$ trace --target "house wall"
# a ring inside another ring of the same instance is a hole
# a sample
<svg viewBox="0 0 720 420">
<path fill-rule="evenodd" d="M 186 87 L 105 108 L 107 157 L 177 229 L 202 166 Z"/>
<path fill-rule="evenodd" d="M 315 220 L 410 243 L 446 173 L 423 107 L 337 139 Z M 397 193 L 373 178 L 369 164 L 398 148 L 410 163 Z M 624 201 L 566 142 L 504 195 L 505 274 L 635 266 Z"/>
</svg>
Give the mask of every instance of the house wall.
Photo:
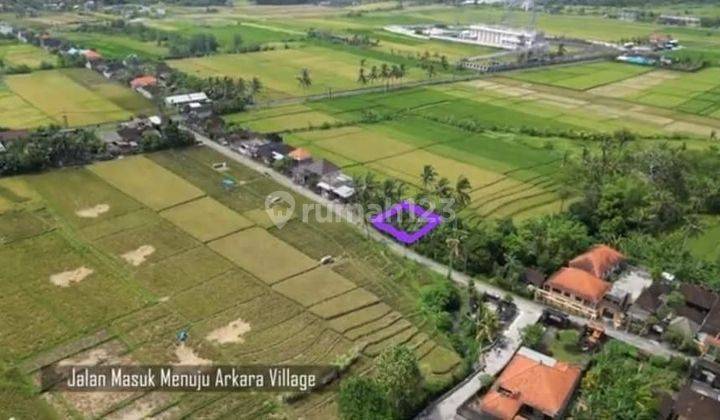
<svg viewBox="0 0 720 420">
<path fill-rule="evenodd" d="M 561 292 L 553 291 L 555 290 L 536 289 L 535 298 L 540 301 L 569 313 L 593 319 L 598 318 L 599 314 L 596 305 L 591 304 L 584 300 L 580 301 L 573 295 L 567 296 Z"/>
</svg>

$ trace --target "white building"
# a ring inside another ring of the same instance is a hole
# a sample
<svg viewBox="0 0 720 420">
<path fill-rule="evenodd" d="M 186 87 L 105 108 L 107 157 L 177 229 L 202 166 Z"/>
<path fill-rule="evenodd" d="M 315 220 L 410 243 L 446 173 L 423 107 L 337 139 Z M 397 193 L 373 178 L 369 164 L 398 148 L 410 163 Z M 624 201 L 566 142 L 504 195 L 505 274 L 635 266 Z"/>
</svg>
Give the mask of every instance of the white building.
<svg viewBox="0 0 720 420">
<path fill-rule="evenodd" d="M 700 26 L 701 22 L 699 18 L 691 16 L 662 15 L 658 19 L 659 23 L 667 25 L 684 26 L 688 26 L 695 27 Z"/>
<path fill-rule="evenodd" d="M 192 103 L 197 103 L 199 104 L 209 102 L 209 98 L 207 96 L 204 92 L 199 92 L 187 94 L 177 95 L 166 97 L 164 101 L 167 106 L 173 106 L 184 105 Z"/>
<path fill-rule="evenodd" d="M 547 43 L 546 42 L 543 35 L 538 32 L 499 26 L 481 25 L 472 25 L 461 31 L 458 38 L 464 41 L 471 41 L 478 44 L 497 48 L 513 50 L 524 48 L 535 48 Z"/>
<path fill-rule="evenodd" d="M 12 35 L 14 30 L 12 26 L 6 23 L 2 22 L 0 22 L 0 35 L 7 36 Z"/>
</svg>

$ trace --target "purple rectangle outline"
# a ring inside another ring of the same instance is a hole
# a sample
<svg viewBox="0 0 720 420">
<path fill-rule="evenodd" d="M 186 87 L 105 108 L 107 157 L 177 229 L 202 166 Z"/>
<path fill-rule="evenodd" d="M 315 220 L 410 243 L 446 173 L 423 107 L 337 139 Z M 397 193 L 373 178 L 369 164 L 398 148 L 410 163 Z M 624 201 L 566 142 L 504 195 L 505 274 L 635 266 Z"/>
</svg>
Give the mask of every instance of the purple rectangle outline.
<svg viewBox="0 0 720 420">
<path fill-rule="evenodd" d="M 402 201 L 384 212 L 372 217 L 371 222 L 375 228 L 390 235 L 399 241 L 409 245 L 415 242 L 437 227 L 443 221 L 441 216 L 425 209 L 416 204 L 406 201 Z M 427 222 L 422 228 L 415 232 L 411 233 L 401 230 L 386 222 L 387 219 L 399 213 L 409 211 Z"/>
</svg>

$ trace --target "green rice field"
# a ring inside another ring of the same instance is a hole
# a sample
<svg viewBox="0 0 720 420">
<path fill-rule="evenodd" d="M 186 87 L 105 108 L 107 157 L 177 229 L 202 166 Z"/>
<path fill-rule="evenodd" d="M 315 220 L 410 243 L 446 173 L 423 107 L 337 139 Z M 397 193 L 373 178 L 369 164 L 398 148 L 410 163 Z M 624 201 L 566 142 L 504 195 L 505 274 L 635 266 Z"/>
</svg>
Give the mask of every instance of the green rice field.
<svg viewBox="0 0 720 420">
<path fill-rule="evenodd" d="M 641 107 L 631 102 L 610 103 L 599 101 L 593 92 L 578 91 L 517 80 L 518 73 L 512 79 L 501 77 L 380 94 L 373 94 L 264 109 L 232 115 L 225 118 L 231 123 L 262 132 L 293 131 L 284 137 L 289 144 L 307 149 L 315 156 L 328 159 L 352 175 L 371 171 L 383 178 L 395 178 L 406 182 L 415 190 L 421 188 L 420 174 L 424 165 L 433 165 L 438 172 L 452 181 L 462 175 L 468 177 L 472 186 L 470 211 L 484 216 L 522 218 L 557 212 L 566 207 L 568 199 L 562 199 L 556 174 L 560 172 L 561 162 L 570 154 L 579 153 L 581 147 L 571 140 L 549 137 L 534 137 L 508 132 L 469 132 L 456 127 L 453 122 L 468 120 L 490 127 L 532 127 L 537 129 L 602 131 L 609 132 L 624 128 L 643 134 L 682 132 L 707 138 L 710 132 L 720 127 L 720 122 L 711 119 L 686 121 L 659 108 Z M 360 124 L 363 113 L 368 110 L 392 117 L 385 121 L 373 124 Z M 611 63 L 597 63 L 581 67 L 584 74 L 591 74 L 593 69 L 601 67 L 617 73 L 624 67 Z M 706 139 L 688 142 L 691 147 L 706 147 Z M 580 74 L 579 70 L 572 69 L 564 74 Z M 343 127 L 332 128 L 342 121 Z M 584 88 L 597 85 L 597 80 Z"/>
<path fill-rule="evenodd" d="M 57 62 L 57 58 L 51 54 L 40 48 L 29 44 L 23 44 L 5 41 L 0 41 L 0 59 L 4 62 L 5 66 L 9 67 L 26 66 L 32 69 L 38 69 L 44 62 L 52 66 Z"/>
<path fill-rule="evenodd" d="M 63 32 L 58 34 L 62 38 L 73 42 L 85 48 L 97 51 L 106 58 L 111 59 L 124 59 L 129 55 L 134 54 L 141 58 L 152 59 L 162 58 L 168 55 L 168 49 L 164 46 L 158 45 L 154 42 L 144 42 L 128 36 L 88 32 Z"/>
<path fill-rule="evenodd" d="M 154 112 L 153 103 L 124 86 L 108 81 L 98 74 L 86 69 L 64 69 L 60 70 L 37 71 L 27 74 L 7 76 L 0 87 L 0 126 L 14 128 L 30 128 L 51 123 L 60 125 L 79 126 L 103 123 L 127 119 L 137 114 Z"/>
<path fill-rule="evenodd" d="M 417 288 L 436 280 L 435 275 L 383 252 L 382 248 L 346 224 L 291 221 L 282 229 L 259 226 L 241 214 L 264 210 L 265 194 L 281 188 L 260 174 L 231 163 L 227 172 L 215 172 L 211 164 L 224 158 L 201 146 L 27 176 L 0 179 L 0 261 L 2 265 L 0 308 L 0 362 L 17 373 L 5 381 L 19 387 L 17 392 L 0 392 L 0 414 L 36 418 L 65 415 L 80 416 L 233 416 L 240 410 L 248 417 L 336 418 L 335 392 L 314 393 L 293 402 L 279 402 L 272 394 L 256 393 L 106 393 L 100 398 L 74 392 L 39 396 L 20 385 L 31 381 L 41 367 L 61 360 L 65 363 L 162 364 L 250 364 L 263 363 L 328 364 L 342 357 L 353 359 L 350 374 L 363 373 L 373 369 L 373 359 L 389 345 L 405 343 L 417 352 L 424 378 L 434 383 L 449 385 L 461 373 L 460 360 L 445 338 L 430 328 L 418 309 Z M 178 346 L 175 335 L 181 329 L 188 329 L 191 339 Z M 338 264 L 320 266 L 319 257 L 331 254 L 337 256 Z M 234 189 L 223 188 L 221 180 L 230 178 L 236 182 Z"/>
<path fill-rule="evenodd" d="M 385 61 L 364 55 L 361 50 L 334 48 L 312 45 L 304 45 L 297 48 L 281 49 L 270 51 L 241 54 L 231 54 L 169 61 L 170 66 L 186 73 L 202 77 L 226 77 L 251 79 L 258 76 L 265 88 L 261 96 L 267 99 L 274 99 L 325 93 L 365 87 L 357 82 L 361 59 L 366 59 L 366 70 L 375 65 L 379 66 L 383 63 L 394 64 L 393 61 Z M 408 73 L 403 81 L 419 80 L 426 77 L 420 68 L 408 68 Z M 304 67 L 309 70 L 312 84 L 306 87 L 302 86 L 297 79 Z M 389 60 L 394 58 L 389 55 L 380 55 Z"/>
<path fill-rule="evenodd" d="M 545 84 L 579 90 L 585 90 L 608 84 L 649 72 L 652 68 L 635 65 L 607 62 L 598 62 L 596 63 L 556 67 L 548 69 L 536 69 L 516 73 L 510 76 L 515 79 L 535 83 Z"/>
</svg>

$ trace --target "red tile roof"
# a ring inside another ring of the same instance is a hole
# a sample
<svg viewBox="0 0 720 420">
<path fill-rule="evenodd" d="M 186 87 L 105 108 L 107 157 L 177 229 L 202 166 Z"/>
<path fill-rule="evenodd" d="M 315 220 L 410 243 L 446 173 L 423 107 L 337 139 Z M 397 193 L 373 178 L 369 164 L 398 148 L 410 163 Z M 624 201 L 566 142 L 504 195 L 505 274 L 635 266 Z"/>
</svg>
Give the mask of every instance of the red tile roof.
<svg viewBox="0 0 720 420">
<path fill-rule="evenodd" d="M 311 156 L 310 152 L 305 149 L 301 148 L 298 148 L 290 152 L 288 156 L 297 161 L 300 161 L 305 160 L 311 158 Z"/>
<path fill-rule="evenodd" d="M 523 404 L 536 409 L 551 417 L 556 416 L 568 403 L 578 383 L 581 373 L 580 368 L 561 362 L 556 362 L 552 366 L 519 353 L 517 353 L 504 369 L 502 373 L 489 392 L 482 398 L 481 405 L 482 411 L 503 419 L 513 419 Z"/>
<path fill-rule="evenodd" d="M 604 278 L 607 271 L 624 261 L 625 257 L 618 251 L 606 245 L 599 245 L 578 256 L 569 262 L 569 266 L 587 271 L 597 277 Z"/>
<path fill-rule="evenodd" d="M 134 79 L 130 82 L 131 87 L 134 89 L 141 88 L 139 87 L 153 86 L 157 84 L 157 79 L 153 76 L 151 76 L 147 75 L 149 76 L 144 76 L 138 77 Z"/>
<path fill-rule="evenodd" d="M 87 50 L 83 52 L 83 54 L 88 60 L 92 61 L 97 60 L 102 58 L 102 55 L 95 51 L 91 50 Z"/>
<path fill-rule="evenodd" d="M 611 284 L 583 270 L 577 268 L 567 267 L 561 269 L 552 276 L 546 283 L 548 286 L 565 291 L 571 294 L 585 299 L 591 302 L 599 302 L 611 287 Z"/>
</svg>

